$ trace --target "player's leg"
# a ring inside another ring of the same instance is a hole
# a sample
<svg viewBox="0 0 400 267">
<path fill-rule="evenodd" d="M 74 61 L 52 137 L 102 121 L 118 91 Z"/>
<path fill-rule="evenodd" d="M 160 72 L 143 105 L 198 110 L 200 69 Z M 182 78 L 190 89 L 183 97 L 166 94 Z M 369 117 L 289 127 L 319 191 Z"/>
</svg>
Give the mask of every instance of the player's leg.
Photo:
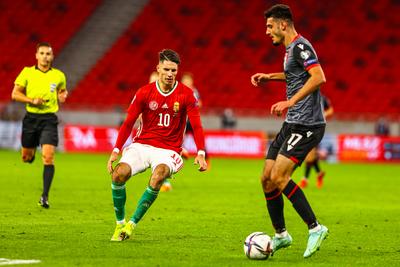
<svg viewBox="0 0 400 267">
<path fill-rule="evenodd" d="M 141 197 L 139 201 L 136 209 L 130 220 L 126 225 L 121 233 L 121 238 L 125 239 L 129 238 L 132 234 L 133 230 L 154 202 L 158 195 L 161 187 L 164 181 L 173 174 L 177 172 L 181 169 L 183 165 L 183 161 L 180 155 L 175 152 L 171 150 L 162 149 L 153 147 L 145 147 L 146 151 L 145 152 L 146 156 L 145 157 L 152 168 L 152 174 L 148 185 L 146 189 Z"/>
<path fill-rule="evenodd" d="M 42 148 L 42 161 L 44 166 L 43 169 L 43 191 L 39 203 L 43 208 L 49 208 L 48 198 L 50 189 L 54 176 L 55 172 L 54 159 L 56 146 L 58 145 L 58 120 L 56 114 L 47 114 L 45 115 L 40 115 L 37 119 L 37 129 L 39 136 L 39 142 Z"/>
<path fill-rule="evenodd" d="M 128 223 L 125 225 L 120 234 L 120 239 L 123 240 L 127 239 L 131 237 L 134 229 L 139 222 L 154 202 L 158 195 L 161 187 L 166 178 L 169 177 L 171 172 L 169 167 L 165 164 L 161 164 L 156 166 L 152 174 L 148 185 L 146 189 L 138 202 L 137 207 L 134 213 L 131 217 Z"/>
<path fill-rule="evenodd" d="M 146 155 L 146 150 L 144 146 L 140 144 L 136 143 L 132 143 L 122 151 L 122 156 L 119 162 L 114 169 L 112 176 L 112 185 L 111 183 L 113 201 L 116 218 L 116 227 L 113 235 L 110 241 L 122 241 L 121 233 L 123 229 L 126 226 L 125 219 L 126 187 L 126 183 L 130 177 L 142 172 L 146 170 L 150 165 L 145 161 Z"/>
<path fill-rule="evenodd" d="M 319 158 L 317 150 L 317 148 L 315 148 L 315 158 L 312 164 L 317 173 L 317 183 L 316 181 L 317 188 L 321 188 L 323 185 L 323 180 L 325 173 L 326 172 L 322 171 L 319 165 Z"/>
<path fill-rule="evenodd" d="M 34 161 L 35 157 L 36 148 L 39 144 L 39 136 L 37 130 L 36 131 L 37 125 L 37 120 L 30 115 L 31 114 L 26 114 L 24 118 L 22 123 L 22 127 L 21 144 L 22 144 L 21 155 L 22 161 L 26 163 L 31 163 Z"/>
<path fill-rule="evenodd" d="M 32 163 L 34 161 L 35 157 L 36 148 L 30 148 L 22 147 L 21 152 L 21 157 L 23 162 L 28 163 Z"/>
<path fill-rule="evenodd" d="M 43 171 L 43 191 L 40 199 L 38 204 L 45 208 L 50 208 L 48 200 L 49 191 L 54 177 L 55 169 L 54 164 L 55 146 L 48 144 L 43 144 L 42 147 L 42 161 L 44 166 Z"/>
<path fill-rule="evenodd" d="M 279 154 L 273 167 L 271 173 L 271 179 L 273 183 L 277 185 L 278 189 L 291 201 L 295 209 L 302 218 L 304 222 L 306 222 L 310 229 L 314 227 L 318 224 L 316 220 L 315 216 L 303 192 L 297 185 L 290 177 L 296 166 L 295 162 L 283 155 Z"/>
<path fill-rule="evenodd" d="M 125 224 L 125 214 L 126 192 L 126 185 L 125 187 L 126 182 L 130 177 L 131 173 L 131 169 L 129 165 L 125 163 L 121 162 L 116 165 L 112 174 L 112 181 L 111 186 L 112 194 L 114 209 L 116 217 L 116 225 L 113 236 L 112 235 L 111 241 L 120 241 L 120 235 Z"/>
<path fill-rule="evenodd" d="M 166 178 L 170 176 L 171 172 L 168 166 L 164 164 L 159 164 L 161 165 L 156 166 L 152 174 L 148 185 L 141 198 L 138 203 L 137 208 L 135 212 L 131 218 L 131 220 L 135 225 L 139 222 L 150 207 L 156 199 L 162 185 Z"/>
<path fill-rule="evenodd" d="M 311 170 L 312 166 L 313 168 L 313 163 L 315 159 L 315 153 L 314 149 L 316 148 L 313 148 L 307 155 L 305 159 L 305 171 L 304 176 L 300 182 L 299 185 L 301 188 L 304 188 L 308 186 L 308 181 Z"/>
<path fill-rule="evenodd" d="M 267 209 L 273 226 L 275 230 L 275 234 L 273 238 L 273 253 L 282 248 L 287 247 L 292 243 L 292 239 L 286 229 L 284 217 L 284 203 L 281 190 L 271 181 L 271 172 L 280 149 L 286 138 L 289 133 L 288 123 L 283 123 L 282 127 L 280 131 L 275 138 L 269 147 L 263 171 L 261 178 L 261 183 L 263 188 L 264 194 L 266 201 Z"/>
<path fill-rule="evenodd" d="M 271 171 L 275 161 L 268 158 L 265 162 L 263 173 L 261 177 L 261 181 L 264 192 L 267 207 L 275 232 L 272 242 L 272 254 L 273 254 L 280 249 L 290 246 L 292 242 L 292 238 L 289 234 L 286 229 L 283 210 L 284 204 L 282 193 L 271 181 L 270 177 Z"/>
<path fill-rule="evenodd" d="M 271 177 L 272 181 L 277 184 L 279 188 L 292 203 L 294 208 L 307 225 L 309 230 L 309 239 L 306 250 L 303 257 L 308 257 L 315 253 L 321 244 L 322 240 L 326 237 L 327 233 L 326 227 L 319 224 L 313 211 L 302 190 L 294 181 L 289 178 L 294 169 L 296 164 L 291 159 L 279 154 L 272 170 Z"/>
<path fill-rule="evenodd" d="M 293 125 L 291 127 L 291 133 L 285 141 L 281 149 L 271 172 L 271 179 L 291 202 L 294 208 L 307 225 L 309 230 L 309 237 L 304 257 L 309 257 L 318 250 L 322 241 L 327 235 L 327 228 L 319 224 L 313 211 L 306 197 L 301 189 L 290 177 L 296 166 L 300 165 L 310 150 L 318 145 L 323 136 L 325 129 L 325 125 L 312 127 Z"/>
</svg>

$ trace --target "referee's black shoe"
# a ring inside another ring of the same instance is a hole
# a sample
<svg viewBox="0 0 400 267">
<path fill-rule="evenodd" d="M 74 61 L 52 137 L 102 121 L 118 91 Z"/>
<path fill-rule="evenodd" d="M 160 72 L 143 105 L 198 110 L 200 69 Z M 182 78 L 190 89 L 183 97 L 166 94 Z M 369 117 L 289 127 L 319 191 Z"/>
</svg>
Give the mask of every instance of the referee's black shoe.
<svg viewBox="0 0 400 267">
<path fill-rule="evenodd" d="M 39 201 L 38 204 L 38 206 L 40 206 L 47 209 L 50 207 L 48 200 L 49 199 L 45 196 L 42 196 Z"/>
</svg>

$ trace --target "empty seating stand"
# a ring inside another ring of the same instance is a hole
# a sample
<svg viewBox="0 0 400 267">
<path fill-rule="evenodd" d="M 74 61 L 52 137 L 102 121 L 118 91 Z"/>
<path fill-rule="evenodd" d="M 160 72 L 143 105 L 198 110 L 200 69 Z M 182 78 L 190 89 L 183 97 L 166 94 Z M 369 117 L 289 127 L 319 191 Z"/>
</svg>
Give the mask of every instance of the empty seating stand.
<svg viewBox="0 0 400 267">
<path fill-rule="evenodd" d="M 285 83 L 271 82 L 259 88 L 253 87 L 250 83 L 250 76 L 257 72 L 277 72 L 282 71 L 284 48 L 273 46 L 269 37 L 265 35 L 265 23 L 262 12 L 267 8 L 265 1 L 216 1 L 212 0 L 194 1 L 178 0 L 172 1 L 152 0 L 124 34 L 105 55 L 72 93 L 67 106 L 112 106 L 126 108 L 137 89 L 146 83 L 157 62 L 157 52 L 164 48 L 170 48 L 179 52 L 182 58 L 180 72 L 189 71 L 194 74 L 195 83 L 201 95 L 205 112 L 230 107 L 243 114 L 267 114 L 271 104 L 285 98 Z M 399 38 L 398 29 L 400 22 L 396 16 L 400 11 L 399 1 L 389 0 L 371 2 L 363 0 L 347 1 L 305 1 L 286 1 L 292 7 L 297 31 L 312 42 L 318 54 L 328 82 L 321 90 L 330 98 L 338 116 L 364 115 L 368 117 L 383 114 L 400 114 L 400 86 L 394 72 L 399 68 Z"/>
<path fill-rule="evenodd" d="M 15 78 L 24 66 L 34 65 L 36 62 L 34 55 L 37 42 L 46 41 L 51 43 L 56 54 L 58 53 L 84 22 L 99 4 L 102 0 L 87 0 L 83 1 L 67 0 L 13 0 L 11 1 L 0 1 L 0 49 L 2 53 L 0 61 L 0 101 L 9 101 Z"/>
</svg>

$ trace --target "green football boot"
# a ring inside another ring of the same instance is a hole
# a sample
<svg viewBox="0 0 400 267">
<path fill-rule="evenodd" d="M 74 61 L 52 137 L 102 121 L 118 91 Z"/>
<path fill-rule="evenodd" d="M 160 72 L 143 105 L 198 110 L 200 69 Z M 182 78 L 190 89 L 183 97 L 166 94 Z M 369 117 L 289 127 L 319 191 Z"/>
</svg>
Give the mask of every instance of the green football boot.
<svg viewBox="0 0 400 267">
<path fill-rule="evenodd" d="M 272 246 L 273 250 L 271 254 L 273 256 L 274 253 L 280 249 L 283 248 L 289 247 L 292 243 L 292 238 L 289 233 L 284 237 L 278 237 L 275 235 L 272 240 Z"/>
<path fill-rule="evenodd" d="M 321 229 L 315 232 L 309 233 L 308 244 L 307 242 L 307 247 L 304 253 L 304 258 L 307 258 L 313 255 L 320 247 L 322 242 L 328 235 L 328 228 L 323 225 L 319 225 L 321 226 Z"/>
</svg>

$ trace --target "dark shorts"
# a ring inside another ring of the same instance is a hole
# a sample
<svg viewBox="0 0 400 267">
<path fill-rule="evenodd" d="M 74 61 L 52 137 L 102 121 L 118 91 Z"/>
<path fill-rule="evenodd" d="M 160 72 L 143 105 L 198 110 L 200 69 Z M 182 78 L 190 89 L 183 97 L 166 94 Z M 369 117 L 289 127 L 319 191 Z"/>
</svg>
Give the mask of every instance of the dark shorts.
<svg viewBox="0 0 400 267">
<path fill-rule="evenodd" d="M 310 126 L 295 124 L 291 124 L 284 122 L 280 131 L 275 138 L 269 147 L 266 159 L 270 159 L 275 160 L 280 153 L 295 162 L 299 166 L 301 165 L 310 150 L 318 145 L 322 139 L 324 135 L 325 129 L 325 124 L 318 125 L 314 126 Z"/>
<path fill-rule="evenodd" d="M 41 114 L 30 113 L 28 112 L 25 116 L 23 120 L 22 129 L 22 138 L 21 136 L 22 147 L 27 148 L 34 148 L 39 145 L 48 144 L 56 146 L 58 145 L 58 120 L 57 116 L 53 113 Z"/>
</svg>

